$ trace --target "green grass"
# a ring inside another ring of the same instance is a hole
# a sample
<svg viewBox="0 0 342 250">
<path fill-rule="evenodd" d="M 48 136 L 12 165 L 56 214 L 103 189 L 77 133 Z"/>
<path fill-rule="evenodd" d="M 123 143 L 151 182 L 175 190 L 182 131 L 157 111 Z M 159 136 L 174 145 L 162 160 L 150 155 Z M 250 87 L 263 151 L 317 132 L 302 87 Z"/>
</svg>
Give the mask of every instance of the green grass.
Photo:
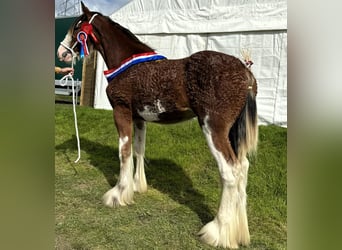
<svg viewBox="0 0 342 250">
<path fill-rule="evenodd" d="M 149 191 L 144 194 L 135 194 L 134 198 L 135 204 L 129 206 L 111 209 L 102 205 L 101 196 L 115 184 L 119 174 L 118 137 L 114 125 L 111 111 L 99 110 L 83 107 L 77 107 L 78 123 L 81 147 L 81 159 L 76 165 L 74 161 L 77 157 L 77 149 L 72 109 L 71 105 L 56 104 L 55 118 L 55 215 L 56 249 L 218 249 L 203 244 L 196 235 L 203 225 L 213 219 L 216 213 L 220 197 L 220 181 L 217 166 L 209 151 L 203 135 L 196 120 L 168 126 L 148 123 L 147 128 L 146 155 L 146 173 Z M 250 160 L 249 180 L 247 189 L 248 197 L 248 214 L 251 237 L 251 246 L 240 249 L 286 249 L 287 228 L 286 175 L 286 150 L 287 130 L 276 126 L 259 126 L 259 143 L 257 156 Z"/>
</svg>

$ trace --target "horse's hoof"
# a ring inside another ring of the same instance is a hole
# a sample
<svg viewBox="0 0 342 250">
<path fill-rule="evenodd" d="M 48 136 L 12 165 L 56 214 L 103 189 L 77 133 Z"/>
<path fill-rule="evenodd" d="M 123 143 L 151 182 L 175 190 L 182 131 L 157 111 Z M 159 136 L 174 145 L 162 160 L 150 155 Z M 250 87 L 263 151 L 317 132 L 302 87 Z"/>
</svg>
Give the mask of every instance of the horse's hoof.
<svg viewBox="0 0 342 250">
<path fill-rule="evenodd" d="M 219 247 L 234 249 L 238 249 L 239 247 L 236 237 L 234 237 L 233 232 L 229 232 L 229 225 L 220 225 L 216 218 L 214 220 L 208 223 L 202 228 L 198 234 L 199 235 L 201 240 L 205 243 L 212 246 Z"/>
<path fill-rule="evenodd" d="M 111 207 L 114 208 L 114 207 L 125 206 L 134 203 L 133 200 L 133 190 L 128 189 L 130 188 L 122 189 L 121 189 L 117 186 L 116 186 L 105 193 L 102 199 L 105 206 Z"/>
</svg>

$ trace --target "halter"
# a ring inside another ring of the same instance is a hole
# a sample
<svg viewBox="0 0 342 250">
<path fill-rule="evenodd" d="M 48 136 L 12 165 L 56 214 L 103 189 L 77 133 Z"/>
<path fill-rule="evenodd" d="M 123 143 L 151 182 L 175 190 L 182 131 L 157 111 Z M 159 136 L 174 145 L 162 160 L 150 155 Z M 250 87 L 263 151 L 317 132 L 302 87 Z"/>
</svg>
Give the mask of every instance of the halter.
<svg viewBox="0 0 342 250">
<path fill-rule="evenodd" d="M 77 34 L 77 41 L 70 47 L 67 45 L 65 40 L 60 43 L 63 46 L 67 49 L 72 53 L 73 57 L 77 55 L 74 51 L 74 49 L 78 43 L 81 43 L 82 47 L 81 48 L 80 55 L 82 59 L 85 56 L 89 55 L 89 50 L 87 45 L 87 41 L 88 35 L 90 35 L 96 44 L 97 43 L 99 42 L 94 33 L 93 32 L 93 27 L 91 23 L 92 23 L 94 19 L 98 14 L 96 13 L 90 18 L 89 22 L 86 22 L 82 23 L 81 27 L 81 31 Z M 78 25 L 81 21 L 79 21 Z M 69 43 L 71 42 L 70 40 Z"/>
</svg>

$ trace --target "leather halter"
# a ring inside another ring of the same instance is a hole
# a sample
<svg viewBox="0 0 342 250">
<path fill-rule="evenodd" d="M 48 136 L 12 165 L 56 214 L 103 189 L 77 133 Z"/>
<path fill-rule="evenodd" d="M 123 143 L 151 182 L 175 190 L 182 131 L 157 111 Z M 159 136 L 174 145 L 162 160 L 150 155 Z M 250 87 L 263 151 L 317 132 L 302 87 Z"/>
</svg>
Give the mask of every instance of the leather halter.
<svg viewBox="0 0 342 250">
<path fill-rule="evenodd" d="M 77 41 L 70 47 L 64 42 L 66 41 L 62 41 L 61 44 L 63 46 L 67 49 L 75 56 L 76 54 L 74 51 L 75 46 L 79 43 L 81 43 L 82 46 L 81 51 L 81 57 L 83 57 L 83 54 L 87 56 L 88 54 L 89 56 L 89 51 L 87 45 L 87 39 L 89 34 L 96 44 L 97 43 L 99 42 L 97 38 L 93 32 L 93 27 L 91 23 L 92 23 L 94 19 L 94 18 L 99 14 L 95 13 L 88 22 L 86 22 L 82 23 L 81 27 L 81 31 L 77 34 Z M 81 21 L 78 23 L 79 24 Z"/>
</svg>

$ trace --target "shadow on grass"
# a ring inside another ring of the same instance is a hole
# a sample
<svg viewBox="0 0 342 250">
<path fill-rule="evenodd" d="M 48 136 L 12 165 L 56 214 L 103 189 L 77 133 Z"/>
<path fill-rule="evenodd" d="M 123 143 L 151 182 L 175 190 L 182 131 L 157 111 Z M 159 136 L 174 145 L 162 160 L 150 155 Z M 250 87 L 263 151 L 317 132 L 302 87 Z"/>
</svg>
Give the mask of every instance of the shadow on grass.
<svg viewBox="0 0 342 250">
<path fill-rule="evenodd" d="M 169 159 L 147 159 L 147 165 L 145 162 L 145 171 L 148 185 L 167 195 L 174 200 L 187 206 L 197 214 L 204 224 L 213 219 L 213 216 L 209 208 L 205 203 L 205 197 L 195 189 L 191 180 L 186 174 L 182 168 L 174 162 Z M 101 171 L 106 179 L 110 186 L 114 186 L 116 183 L 114 176 L 118 176 L 120 171 L 119 166 L 118 149 L 89 140 L 84 138 L 80 138 L 81 147 L 82 151 L 86 151 L 89 156 L 90 164 Z M 68 140 L 61 144 L 56 146 L 56 150 L 64 153 L 68 150 L 77 150 L 75 136 L 72 139 Z"/>
</svg>

